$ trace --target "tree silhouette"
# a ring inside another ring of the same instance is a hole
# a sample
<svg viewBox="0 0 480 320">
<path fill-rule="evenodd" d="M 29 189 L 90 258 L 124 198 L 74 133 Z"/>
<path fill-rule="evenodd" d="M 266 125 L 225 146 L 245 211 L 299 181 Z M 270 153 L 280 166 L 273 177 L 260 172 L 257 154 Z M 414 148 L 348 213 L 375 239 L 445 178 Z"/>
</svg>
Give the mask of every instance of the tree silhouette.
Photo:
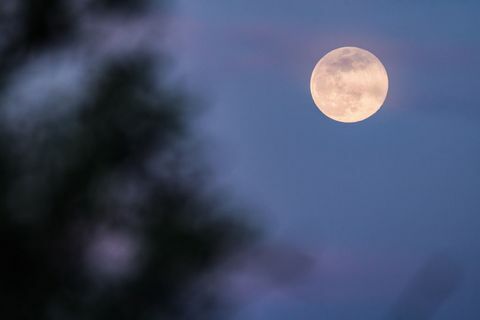
<svg viewBox="0 0 480 320">
<path fill-rule="evenodd" d="M 190 150 L 191 138 L 187 99 L 159 81 L 156 70 L 166 61 L 146 51 L 138 50 L 96 60 L 84 97 L 74 101 L 67 94 L 44 106 L 38 101 L 41 112 L 49 115 L 39 120 L 38 113 L 27 112 L 14 100 L 8 98 L 13 86 L 19 87 L 18 74 L 40 55 L 72 48 L 80 38 L 80 25 L 85 16 L 94 13 L 98 18 L 114 14 L 124 17 L 131 15 L 141 16 L 148 8 L 148 1 L 90 1 L 26 0 L 21 3 L 6 1 L 0 5 L 0 28 L 5 39 L 0 43 L 0 92 L 2 111 L 0 126 L 0 238 L 1 245 L 0 282 L 0 319 L 209 319 L 215 316 L 220 300 L 213 289 L 196 284 L 226 256 L 248 243 L 251 236 L 251 230 L 231 212 L 236 210 L 222 197 L 209 192 L 208 176 Z M 67 111 L 58 112 L 57 105 L 70 105 Z"/>
</svg>

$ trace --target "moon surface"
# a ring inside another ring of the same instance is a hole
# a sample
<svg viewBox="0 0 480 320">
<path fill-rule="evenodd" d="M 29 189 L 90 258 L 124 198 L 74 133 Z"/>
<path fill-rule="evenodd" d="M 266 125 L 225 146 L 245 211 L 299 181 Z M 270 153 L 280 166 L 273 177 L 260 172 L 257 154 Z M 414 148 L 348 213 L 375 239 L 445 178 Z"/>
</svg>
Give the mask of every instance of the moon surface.
<svg viewBox="0 0 480 320">
<path fill-rule="evenodd" d="M 310 84 L 311 94 L 316 105 L 325 115 L 334 120 L 347 123 L 358 122 L 366 119 L 378 111 L 385 101 L 388 90 L 388 76 L 384 66 L 376 56 L 366 50 L 354 47 L 342 47 L 329 52 L 318 62 L 313 71 Z"/>
</svg>

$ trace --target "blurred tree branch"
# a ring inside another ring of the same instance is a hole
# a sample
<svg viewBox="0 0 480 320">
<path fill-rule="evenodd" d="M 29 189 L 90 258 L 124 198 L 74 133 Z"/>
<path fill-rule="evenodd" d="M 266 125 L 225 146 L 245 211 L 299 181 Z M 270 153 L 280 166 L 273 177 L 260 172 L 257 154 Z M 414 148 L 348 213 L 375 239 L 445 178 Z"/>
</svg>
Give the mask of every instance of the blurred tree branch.
<svg viewBox="0 0 480 320">
<path fill-rule="evenodd" d="M 0 240 L 2 244 L 0 274 L 0 318 L 5 319 L 205 319 L 212 318 L 221 299 L 209 288 L 194 287 L 198 279 L 212 270 L 225 257 L 248 243 L 252 236 L 251 229 L 233 213 L 238 209 L 224 203 L 224 199 L 208 193 L 208 180 L 198 159 L 184 159 L 184 149 L 190 138 L 186 98 L 170 88 L 159 86 L 154 73 L 156 65 L 163 63 L 159 57 L 146 52 L 138 51 L 95 62 L 96 75 L 91 77 L 85 97 L 80 101 L 64 101 L 77 106 L 65 117 L 36 125 L 31 133 L 19 135 L 8 129 L 7 117 L 0 122 Z M 84 16 L 93 12 L 98 16 L 113 14 L 141 16 L 148 8 L 148 1 L 84 1 L 85 5 L 75 11 L 74 1 L 48 0 L 29 0 L 21 3 L 8 2 L 0 6 L 0 27 L 5 33 L 5 39 L 0 45 L 0 92 L 3 113 L 13 77 L 27 64 L 38 55 L 72 46 L 78 38 L 78 24 Z M 25 113 L 26 121 L 37 121 L 31 114 Z M 20 107 L 14 103 L 7 106 L 14 109 Z M 40 106 L 50 113 L 49 106 Z"/>
</svg>

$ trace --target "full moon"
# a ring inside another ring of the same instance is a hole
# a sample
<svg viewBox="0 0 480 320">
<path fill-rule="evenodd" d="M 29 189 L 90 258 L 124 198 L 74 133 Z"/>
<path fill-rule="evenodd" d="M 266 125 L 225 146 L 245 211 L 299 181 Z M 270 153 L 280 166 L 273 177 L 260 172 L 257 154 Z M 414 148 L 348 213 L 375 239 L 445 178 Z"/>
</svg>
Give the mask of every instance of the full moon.
<svg viewBox="0 0 480 320">
<path fill-rule="evenodd" d="M 341 122 L 350 123 L 365 120 L 378 111 L 385 101 L 388 90 L 388 76 L 384 66 L 376 56 L 366 50 L 354 47 L 342 47 L 329 52 L 318 62 L 313 71 L 310 83 L 311 94 L 316 105 L 325 115 L 334 120 Z"/>
</svg>

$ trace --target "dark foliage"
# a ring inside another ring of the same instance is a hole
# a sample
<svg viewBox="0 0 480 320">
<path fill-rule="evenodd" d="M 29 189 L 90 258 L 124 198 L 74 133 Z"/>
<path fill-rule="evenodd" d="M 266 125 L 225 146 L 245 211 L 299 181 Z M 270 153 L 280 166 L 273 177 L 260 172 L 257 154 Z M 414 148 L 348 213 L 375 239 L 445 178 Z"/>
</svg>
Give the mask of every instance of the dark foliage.
<svg viewBox="0 0 480 320">
<path fill-rule="evenodd" d="M 129 319 L 205 319 L 214 315 L 219 301 L 212 289 L 197 285 L 225 256 L 247 243 L 248 232 L 243 224 L 233 218 L 230 207 L 207 192 L 205 176 L 196 158 L 185 158 L 185 147 L 190 143 L 185 98 L 168 88 L 159 88 L 153 69 L 162 61 L 148 53 L 129 53 L 101 63 L 96 70 L 98 74 L 90 83 L 87 98 L 80 101 L 68 115 L 38 125 L 32 130 L 17 128 L 22 134 L 11 132 L 5 120 L 0 122 L 0 319 Z M 8 31 L 0 49 L 0 96 L 6 96 L 8 85 L 17 72 L 33 58 L 42 53 L 59 49 L 74 42 L 81 15 L 94 9 L 97 15 L 139 13 L 147 7 L 142 1 L 93 1 L 81 12 L 74 12 L 68 2 L 57 0 L 28 0 L 2 13 L 1 29 Z"/>
</svg>

